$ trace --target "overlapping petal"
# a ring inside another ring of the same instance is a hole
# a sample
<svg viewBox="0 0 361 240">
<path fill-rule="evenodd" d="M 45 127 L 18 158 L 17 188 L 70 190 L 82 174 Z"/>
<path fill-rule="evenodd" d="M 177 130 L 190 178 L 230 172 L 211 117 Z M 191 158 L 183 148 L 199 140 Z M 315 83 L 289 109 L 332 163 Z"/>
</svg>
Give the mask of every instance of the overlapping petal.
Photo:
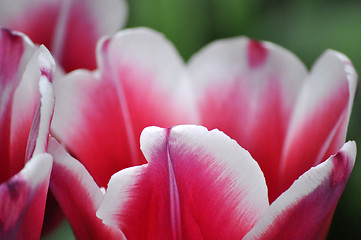
<svg viewBox="0 0 361 240">
<path fill-rule="evenodd" d="M 98 40 L 103 36 L 107 34 L 111 34 L 124 25 L 125 20 L 127 16 L 127 6 L 125 0 L 107 0 L 103 1 L 93 0 L 64 0 L 60 1 L 56 0 L 12 0 L 14 1 L 0 0 L 0 26 L 17 30 L 25 33 L 35 42 L 39 44 L 45 44 L 51 51 L 59 63 L 67 72 L 79 68 L 96 69 L 95 47 Z"/>
<path fill-rule="evenodd" d="M 94 178 L 98 185 L 105 187 L 112 174 L 126 167 L 146 163 L 139 149 L 139 136 L 144 127 L 152 125 L 168 127 L 178 124 L 196 122 L 197 118 L 191 97 L 188 79 L 185 73 L 184 64 L 174 47 L 160 34 L 148 29 L 139 28 L 122 31 L 113 36 L 103 39 L 98 45 L 98 54 L 99 70 L 92 72 L 81 70 L 68 74 L 65 78 L 55 82 L 57 101 L 52 129 L 55 135 L 77 159 L 82 162 Z"/>
<path fill-rule="evenodd" d="M 1 99 L 1 139 L 1 162 L 2 166 L 0 192 L 0 239 L 39 239 L 44 215 L 45 203 L 52 164 L 52 157 L 46 153 L 51 121 L 54 107 L 54 92 L 50 82 L 54 69 L 54 61 L 45 47 L 36 48 L 26 37 L 19 33 L 0 29 L 0 65 L 1 73 L 0 77 L 1 87 L 0 95 Z M 30 101 L 21 101 L 21 91 L 30 93 L 23 98 Z M 17 114 L 25 106 L 30 107 L 27 111 Z M 21 118 L 26 124 L 20 126 Z M 39 86 L 34 89 L 34 85 Z M 40 94 L 41 98 L 39 103 Z"/>
<path fill-rule="evenodd" d="M 141 148 L 149 164 L 133 167 L 120 171 L 111 178 L 107 192 L 97 214 L 106 224 L 120 228 L 128 239 L 239 239 L 247 233 L 261 217 L 268 206 L 267 193 L 265 181 L 259 167 L 248 152 L 238 146 L 236 142 L 217 130 L 209 131 L 203 127 L 197 126 L 180 126 L 169 129 L 151 127 L 144 129 L 141 138 Z"/>
<path fill-rule="evenodd" d="M 49 152 L 54 158 L 54 164 L 51 176 L 50 188 L 60 205 L 66 217 L 70 223 L 77 239 L 125 239 L 122 233 L 119 229 L 104 225 L 100 219 L 96 217 L 96 212 L 103 198 L 103 194 L 101 190 L 94 181 L 82 164 L 68 154 L 65 150 L 55 139 L 51 139 L 49 143 Z"/>
<path fill-rule="evenodd" d="M 0 80 L 2 85 L 0 90 L 1 104 L 1 145 L 2 164 L 1 173 L 1 182 L 5 181 L 13 175 L 20 171 L 24 164 L 32 155 L 32 153 L 26 157 L 25 156 L 29 135 L 35 113 L 39 106 L 38 117 L 38 125 L 40 122 L 40 108 L 39 101 L 40 97 L 39 86 L 39 79 L 45 78 L 42 82 L 40 89 L 44 95 L 52 94 L 52 87 L 47 84 L 52 74 L 54 65 L 52 58 L 44 47 L 38 49 L 32 44 L 28 38 L 19 33 L 4 29 L 1 29 L 1 43 L 0 52 L 1 50 L 0 62 L 2 75 Z M 42 131 L 49 131 L 50 120 L 53 112 L 54 96 L 44 96 L 43 101 L 45 105 L 42 109 L 44 126 Z M 38 136 L 35 130 L 35 140 Z M 45 141 L 39 145 L 46 144 Z M 49 71 L 45 76 L 45 71 Z M 40 71 L 43 70 L 43 75 Z M 39 57 L 41 58 L 39 63 Z"/>
<path fill-rule="evenodd" d="M 246 236 L 244 239 L 302 239 L 325 239 L 334 210 L 347 182 L 354 164 L 356 155 L 356 144 L 353 142 L 347 142 L 336 155 L 331 156 L 328 160 L 312 168 L 295 181 L 289 189 L 273 202 L 262 218 Z"/>
<path fill-rule="evenodd" d="M 44 153 L 34 156 L 19 173 L 0 185 L 0 239 L 39 239 L 43 222 L 46 196 L 47 196 L 50 173 L 52 165 L 52 158 L 49 154 Z"/>
</svg>

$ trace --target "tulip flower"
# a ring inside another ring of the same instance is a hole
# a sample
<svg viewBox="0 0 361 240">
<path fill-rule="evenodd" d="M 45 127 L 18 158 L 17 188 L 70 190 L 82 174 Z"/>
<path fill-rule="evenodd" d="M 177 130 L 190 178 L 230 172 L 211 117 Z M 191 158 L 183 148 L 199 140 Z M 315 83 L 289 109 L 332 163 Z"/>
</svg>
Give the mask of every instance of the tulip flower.
<svg viewBox="0 0 361 240">
<path fill-rule="evenodd" d="M 104 223 L 122 230 L 127 239 L 317 239 L 323 239 L 334 208 L 345 186 L 354 164 L 356 152 L 355 142 L 346 142 L 341 149 L 322 163 L 310 169 L 302 175 L 270 205 L 267 190 L 266 180 L 260 167 L 248 152 L 223 133 L 217 130 L 208 131 L 205 127 L 187 125 L 166 129 L 155 127 L 146 128 L 140 137 L 142 151 L 149 163 L 125 169 L 112 176 L 106 193 L 97 213 Z"/>
<path fill-rule="evenodd" d="M 42 44 L 48 47 L 58 62 L 66 72 L 79 68 L 96 69 L 95 50 L 96 42 L 104 35 L 113 33 L 124 25 L 127 13 L 127 6 L 124 0 L 106 0 L 104 1 L 92 0 L 14 0 L 10 1 L 6 0 L 0 0 L 0 26 L 20 31 L 28 35 L 35 43 Z"/>
<path fill-rule="evenodd" d="M 207 231 L 214 232 L 214 236 L 234 237 L 241 238 L 247 234 L 250 238 L 275 234 L 276 239 L 299 234 L 300 239 L 307 237 L 318 239 L 324 238 L 327 233 L 332 214 L 352 168 L 355 156 L 355 145 L 352 141 L 344 145 L 346 132 L 357 83 L 357 75 L 349 60 L 339 52 L 328 50 L 316 63 L 309 74 L 304 66 L 293 54 L 282 48 L 270 43 L 240 38 L 218 41 L 209 45 L 198 53 L 185 65 L 170 43 L 154 31 L 142 28 L 122 31 L 111 37 L 104 38 L 97 46 L 98 69 L 92 72 L 84 70 L 75 71 L 54 82 L 57 99 L 52 127 L 53 134 L 73 156 L 67 155 L 59 144 L 53 144 L 51 152 L 55 161 L 53 173 L 58 180 L 51 183 L 51 187 L 75 232 L 79 231 L 79 236 L 84 236 L 87 230 L 81 230 L 81 223 L 85 222 L 83 229 L 106 228 L 91 217 L 100 205 L 97 215 L 103 219 L 104 223 L 123 232 L 126 238 L 186 238 L 191 236 L 208 238 Z M 192 161 L 200 161 L 208 155 L 210 160 L 204 160 L 211 168 L 199 163 L 194 172 L 169 177 L 177 170 L 160 155 L 156 157 L 148 153 L 161 147 L 169 144 L 190 154 L 185 156 L 184 166 L 192 166 Z M 209 129 L 217 128 L 237 141 L 238 145 L 216 131 L 209 133 L 196 127 L 180 127 L 179 141 L 176 137 L 169 143 L 173 128 L 169 130 L 169 137 L 163 139 L 162 130 L 151 128 L 144 133 L 141 142 L 145 159 L 139 150 L 138 139 L 143 128 L 152 125 L 167 127 L 184 123 L 203 124 Z M 247 196 L 253 184 L 234 185 L 220 180 L 228 174 L 223 162 L 234 162 L 233 158 L 247 162 L 237 172 L 234 182 L 257 182 L 263 187 L 254 195 Z M 116 175 L 124 182 L 112 179 L 104 199 L 99 187 L 105 187 L 111 175 L 121 169 L 146 163 L 146 158 L 150 164 L 125 170 Z M 250 152 L 237 157 L 233 153 L 219 161 L 217 151 L 228 153 L 223 148 L 231 141 L 237 152 Z M 310 221 L 311 214 L 318 212 L 311 227 L 296 230 L 292 226 L 304 226 L 295 219 Z M 182 190 L 178 182 L 189 176 L 193 178 L 188 189 Z M 200 194 L 194 201 L 187 194 L 208 187 L 210 192 Z M 285 231 L 284 223 L 291 220 L 295 221 L 289 226 L 294 231 Z M 71 203 L 80 206 L 86 201 L 90 207 L 71 207 Z M 161 139 L 152 144 L 153 133 Z M 197 147 L 209 150 L 203 156 Z M 229 226 L 228 230 L 219 230 L 219 225 Z M 207 144 L 222 135 L 222 140 L 215 140 L 216 144 Z M 218 196 L 215 202 L 210 201 L 210 195 Z M 304 218 L 297 217 L 300 211 L 305 211 Z M 76 157 L 84 166 L 77 168 Z M 320 209 L 326 201 L 330 202 L 325 209 Z M 230 190 L 235 196 L 223 190 L 223 186 Z M 71 187 L 73 182 L 77 182 L 77 188 Z M 203 225 L 196 228 L 196 222 Z M 64 195 L 72 196 L 65 200 Z"/>
<path fill-rule="evenodd" d="M 55 64 L 48 50 L 43 45 L 39 48 L 34 46 L 27 37 L 19 33 L 0 28 L 0 141 L 1 164 L 0 173 L 0 239 L 39 239 L 41 231 L 52 163 L 52 158 L 47 152 L 48 139 L 54 106 L 54 95 L 51 83 Z"/>
</svg>

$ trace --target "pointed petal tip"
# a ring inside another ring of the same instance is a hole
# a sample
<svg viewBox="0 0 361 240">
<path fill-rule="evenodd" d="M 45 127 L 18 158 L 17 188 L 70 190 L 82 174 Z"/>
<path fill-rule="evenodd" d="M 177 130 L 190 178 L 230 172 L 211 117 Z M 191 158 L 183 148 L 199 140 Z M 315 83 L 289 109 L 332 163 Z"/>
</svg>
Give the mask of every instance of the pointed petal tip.
<svg viewBox="0 0 361 240">
<path fill-rule="evenodd" d="M 48 49 L 43 45 L 42 46 L 41 44 L 39 52 L 40 51 L 38 59 L 38 62 L 41 69 L 41 71 L 44 75 L 43 71 L 50 72 L 54 72 L 55 68 L 55 61 Z M 46 75 L 48 75 L 47 73 Z"/>
</svg>

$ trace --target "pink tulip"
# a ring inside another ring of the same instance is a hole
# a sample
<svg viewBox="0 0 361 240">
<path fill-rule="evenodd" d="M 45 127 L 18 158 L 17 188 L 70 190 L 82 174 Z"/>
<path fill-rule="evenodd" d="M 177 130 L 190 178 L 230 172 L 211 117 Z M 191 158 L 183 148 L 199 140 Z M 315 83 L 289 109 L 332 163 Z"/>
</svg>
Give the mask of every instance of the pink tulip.
<svg viewBox="0 0 361 240">
<path fill-rule="evenodd" d="M 4 29 L 0 29 L 0 135 L 0 149 L 1 157 L 0 180 L 0 239 L 39 239 L 41 231 L 52 163 L 52 157 L 46 153 L 51 122 L 54 106 L 54 96 L 53 89 L 51 84 L 55 63 L 47 49 L 43 45 L 39 48 L 34 46 L 28 38 L 19 33 Z"/>
<path fill-rule="evenodd" d="M 100 229 L 98 235 L 119 230 L 129 239 L 153 238 L 157 239 L 204 238 L 261 238 L 322 239 L 326 236 L 335 206 L 346 183 L 355 159 L 355 145 L 352 141 L 343 145 L 357 82 L 357 75 L 350 62 L 343 54 L 329 50 L 317 61 L 310 74 L 293 54 L 273 44 L 241 38 L 219 41 L 211 44 L 197 54 L 185 65 L 171 44 L 157 33 L 148 29 L 130 29 L 104 39 L 97 45 L 98 70 L 92 72 L 81 70 L 70 73 L 54 83 L 57 99 L 52 127 L 54 135 L 74 157 L 78 158 L 85 168 L 53 141 L 50 152 L 54 157 L 53 181 L 50 186 L 70 222 L 77 237 L 86 238 L 87 229 Z M 147 162 L 139 150 L 138 139 L 143 128 L 152 125 L 164 127 L 188 123 L 204 125 L 210 129 L 217 128 L 236 140 L 238 144 L 217 131 L 207 132 L 204 128 L 188 126 L 178 127 L 169 130 L 150 128 L 142 134 L 141 145 L 148 164 L 124 170 L 114 175 L 104 199 L 98 186 L 104 187 L 112 174 L 122 169 Z M 98 216 L 114 229 L 109 230 L 93 216 L 99 207 Z M 79 207 L 72 208 L 71 203 Z"/>
<path fill-rule="evenodd" d="M 0 0 L 0 25 L 9 28 L 23 32 L 29 36 L 34 42 L 46 45 L 66 72 L 79 68 L 96 69 L 95 50 L 96 43 L 102 35 L 113 33 L 124 25 L 127 13 L 127 6 L 124 0 L 105 0 L 103 1 L 95 0 Z"/>
</svg>

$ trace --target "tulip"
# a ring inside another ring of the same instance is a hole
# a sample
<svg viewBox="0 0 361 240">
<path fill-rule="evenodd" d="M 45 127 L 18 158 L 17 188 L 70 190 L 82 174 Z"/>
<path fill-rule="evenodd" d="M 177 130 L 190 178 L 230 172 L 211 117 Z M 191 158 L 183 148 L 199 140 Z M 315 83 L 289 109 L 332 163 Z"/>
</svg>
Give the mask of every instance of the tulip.
<svg viewBox="0 0 361 240">
<path fill-rule="evenodd" d="M 145 165 L 128 168 L 113 175 L 109 183 L 107 191 L 97 213 L 104 223 L 122 230 L 127 239 L 318 239 L 324 239 L 327 228 L 334 209 L 348 179 L 354 164 L 356 152 L 355 142 L 348 142 L 335 154 L 322 163 L 310 169 L 302 175 L 270 205 L 268 198 L 266 180 L 260 167 L 248 152 L 219 130 L 208 131 L 205 127 L 187 125 L 167 129 L 155 127 L 146 128 L 140 137 L 142 151 L 149 162 Z"/>
<path fill-rule="evenodd" d="M 113 33 L 124 25 L 127 13 L 127 6 L 124 0 L 106 0 L 104 1 L 92 0 L 14 0 L 10 1 L 6 0 L 0 0 L 0 26 L 5 27 L 23 32 L 29 36 L 33 41 L 39 44 L 43 44 L 48 47 L 58 62 L 66 72 L 79 68 L 93 69 L 96 67 L 95 54 L 95 46 L 100 37 L 104 35 Z"/>
<path fill-rule="evenodd" d="M 344 145 L 346 132 L 357 83 L 357 75 L 350 62 L 343 54 L 330 50 L 322 55 L 309 73 L 305 67 L 292 53 L 274 44 L 242 38 L 217 41 L 204 48 L 185 65 L 171 44 L 159 34 L 151 30 L 142 28 L 126 30 L 101 40 L 97 47 L 98 69 L 92 72 L 84 70 L 75 71 L 54 82 L 57 99 L 52 127 L 54 135 L 74 157 L 65 155 L 61 145 L 55 144 L 51 151 L 55 161 L 53 173 L 58 172 L 58 180 L 50 184 L 68 219 L 87 219 L 95 213 L 103 219 L 104 223 L 123 232 L 127 238 L 185 238 L 202 236 L 208 240 L 208 231 L 227 239 L 247 237 L 254 238 L 274 235 L 276 239 L 295 235 L 306 238 L 322 239 L 326 236 L 333 212 L 352 168 L 355 156 L 355 145 L 352 141 Z M 162 156 L 154 157 L 151 149 L 170 144 L 192 154 L 184 160 L 184 166 L 192 166 L 192 161 L 204 161 L 199 148 L 206 148 L 210 170 L 203 164 L 195 166 L 196 172 L 169 177 L 176 167 L 164 160 Z M 262 189 L 248 198 L 242 194 L 252 190 L 252 184 L 236 186 L 220 181 L 226 168 L 216 159 L 228 141 L 233 143 L 233 148 L 246 149 L 249 153 L 236 157 L 236 153 L 219 161 L 246 161 L 237 172 L 236 182 L 262 182 Z M 145 159 L 139 149 L 138 140 L 144 127 L 154 125 L 168 128 L 174 125 L 191 123 L 204 125 L 209 129 L 218 128 L 237 142 L 237 144 L 216 131 L 208 133 L 198 127 L 179 127 L 180 133 L 169 143 L 173 128 L 169 130 L 169 137 L 162 138 L 163 130 L 151 128 L 142 135 L 141 143 Z M 148 159 L 149 164 L 124 170 L 112 178 L 121 180 L 111 180 L 105 197 L 99 193 L 114 173 L 121 169 L 146 163 Z M 189 176 L 195 179 L 189 188 L 183 191 L 178 183 Z M 212 189 L 194 199 L 183 196 L 208 187 Z M 77 158 L 86 168 L 79 173 L 73 157 Z M 69 220 L 75 233 L 79 228 L 79 220 Z M 90 208 L 71 208 L 70 202 L 80 206 L 88 201 Z M 78 179 L 77 188 L 72 188 L 70 182 L 61 179 Z M 99 224 L 95 219 L 83 228 L 91 229 Z M 223 189 L 223 185 L 236 195 L 242 195 L 239 200 Z M 310 221 L 312 227 L 294 228 Z M 207 203 L 211 194 L 219 197 L 215 201 Z M 292 220 L 289 231 L 285 231 L 284 224 Z M 223 140 L 215 140 L 216 144 L 206 145 L 221 135 Z M 310 215 L 318 211 L 316 218 L 311 222 Z M 305 210 L 305 218 L 300 218 L 297 214 Z M 230 226 L 222 232 L 218 225 Z M 325 209 L 320 209 L 326 201 L 330 201 Z M 163 139 L 150 144 L 157 136 Z M 70 195 L 71 199 L 65 200 L 62 195 Z M 231 213 L 239 205 L 239 213 Z M 93 192 L 97 192 L 96 200 L 91 197 Z M 257 166 L 252 170 L 243 165 Z M 189 139 L 198 138 L 188 144 Z M 298 218 L 306 221 L 295 222 Z M 156 189 L 153 196 L 151 188 Z M 209 220 L 217 222 L 214 226 Z M 197 222 L 203 226 L 196 227 Z M 194 210 L 183 210 L 188 207 Z"/>
<path fill-rule="evenodd" d="M 48 139 L 54 106 L 54 95 L 51 83 L 55 64 L 48 50 L 43 45 L 39 48 L 34 46 L 27 37 L 19 33 L 4 29 L 0 29 L 0 134 L 0 148 L 1 158 L 0 181 L 0 239 L 39 239 L 41 231 L 51 169 L 53 160 L 47 152 Z"/>
</svg>

